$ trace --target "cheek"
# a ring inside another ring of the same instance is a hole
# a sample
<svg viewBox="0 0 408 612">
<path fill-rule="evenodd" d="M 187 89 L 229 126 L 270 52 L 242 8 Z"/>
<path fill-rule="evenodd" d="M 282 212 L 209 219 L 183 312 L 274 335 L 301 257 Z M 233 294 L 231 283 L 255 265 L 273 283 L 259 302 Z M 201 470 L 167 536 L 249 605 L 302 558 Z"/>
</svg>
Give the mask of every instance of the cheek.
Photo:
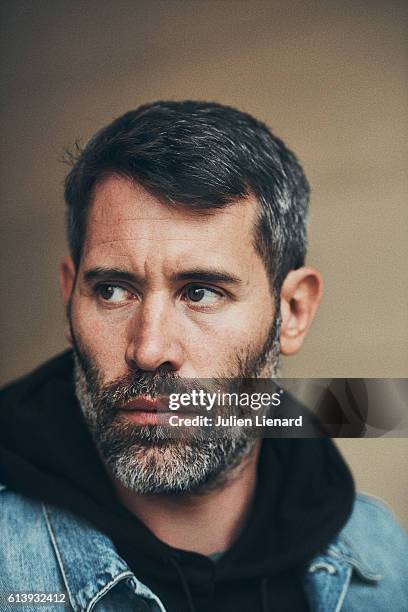
<svg viewBox="0 0 408 612">
<path fill-rule="evenodd" d="M 230 312 L 228 316 L 220 317 L 216 316 L 198 328 L 187 339 L 187 348 L 193 366 L 196 372 L 206 372 L 201 377 L 212 376 L 223 371 L 235 369 L 236 355 L 245 355 L 248 351 L 252 351 L 263 345 L 266 340 L 272 321 L 272 311 L 268 314 L 267 309 L 241 308 L 237 307 L 234 312 Z"/>
<path fill-rule="evenodd" d="M 95 316 L 91 309 L 81 308 L 81 304 L 78 305 L 72 309 L 72 324 L 74 336 L 79 349 L 85 352 L 95 365 L 101 374 L 104 382 L 109 382 L 120 376 L 122 376 L 126 370 L 125 351 L 126 353 L 126 322 L 107 322 L 100 318 Z"/>
</svg>

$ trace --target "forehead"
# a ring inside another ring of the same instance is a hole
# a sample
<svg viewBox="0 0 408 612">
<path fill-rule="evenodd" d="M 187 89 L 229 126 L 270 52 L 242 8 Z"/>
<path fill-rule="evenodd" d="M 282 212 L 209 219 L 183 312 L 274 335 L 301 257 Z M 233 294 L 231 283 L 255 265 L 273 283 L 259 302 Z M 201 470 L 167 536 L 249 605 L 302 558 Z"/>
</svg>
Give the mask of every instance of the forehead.
<svg viewBox="0 0 408 612">
<path fill-rule="evenodd" d="M 123 177 L 109 176 L 96 185 L 89 210 L 86 235 L 83 252 L 83 259 L 98 264 L 101 257 L 112 261 L 125 258 L 130 259 L 136 264 L 142 262 L 146 266 L 147 259 L 152 262 L 168 257 L 168 265 L 184 262 L 201 265 L 207 261 L 218 264 L 227 262 L 238 267 L 246 264 L 258 257 L 254 247 L 254 228 L 257 204 L 255 198 L 247 198 L 224 208 L 199 211 L 179 206 L 169 206 L 147 191 L 141 186 Z"/>
</svg>

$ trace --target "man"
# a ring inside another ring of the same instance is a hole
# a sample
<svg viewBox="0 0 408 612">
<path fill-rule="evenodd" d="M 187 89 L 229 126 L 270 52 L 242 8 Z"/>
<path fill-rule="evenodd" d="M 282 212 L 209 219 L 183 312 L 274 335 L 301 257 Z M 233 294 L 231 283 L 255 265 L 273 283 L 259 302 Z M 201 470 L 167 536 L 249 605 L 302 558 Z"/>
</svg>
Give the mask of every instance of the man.
<svg viewBox="0 0 408 612">
<path fill-rule="evenodd" d="M 190 391 L 191 380 L 228 389 L 230 380 L 275 377 L 280 353 L 291 355 L 299 350 L 311 324 L 323 291 L 319 272 L 305 265 L 308 184 L 296 158 L 261 122 L 230 107 L 199 102 L 157 102 L 129 112 L 96 134 L 74 161 L 65 186 L 70 255 L 61 265 L 61 283 L 72 349 L 3 391 L 1 415 L 1 574 L 2 609 L 35 609 L 43 593 L 43 605 L 54 611 L 63 600 L 74 610 L 249 611 L 266 610 L 403 610 L 408 601 L 406 575 L 408 560 L 406 537 L 381 503 L 355 495 L 351 475 L 329 439 L 260 439 L 247 427 L 230 427 L 215 437 L 200 426 L 171 435 L 168 395 Z"/>
</svg>

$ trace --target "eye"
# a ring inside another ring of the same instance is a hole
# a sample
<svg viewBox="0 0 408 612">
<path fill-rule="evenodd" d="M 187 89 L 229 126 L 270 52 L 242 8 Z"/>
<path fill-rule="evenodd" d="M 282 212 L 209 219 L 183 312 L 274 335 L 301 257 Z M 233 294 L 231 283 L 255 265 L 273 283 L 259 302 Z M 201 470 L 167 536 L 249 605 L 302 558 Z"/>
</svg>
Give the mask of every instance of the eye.
<svg viewBox="0 0 408 612">
<path fill-rule="evenodd" d="M 107 302 L 111 304 L 119 304 L 128 300 L 131 295 L 129 291 L 122 287 L 114 285 L 106 284 L 98 285 L 95 290 L 98 296 L 102 301 Z"/>
<path fill-rule="evenodd" d="M 183 298 L 187 301 L 200 306 L 207 307 L 213 306 L 217 304 L 222 300 L 223 296 L 220 292 L 208 287 L 204 287 L 200 285 L 189 285 L 184 289 Z"/>
</svg>

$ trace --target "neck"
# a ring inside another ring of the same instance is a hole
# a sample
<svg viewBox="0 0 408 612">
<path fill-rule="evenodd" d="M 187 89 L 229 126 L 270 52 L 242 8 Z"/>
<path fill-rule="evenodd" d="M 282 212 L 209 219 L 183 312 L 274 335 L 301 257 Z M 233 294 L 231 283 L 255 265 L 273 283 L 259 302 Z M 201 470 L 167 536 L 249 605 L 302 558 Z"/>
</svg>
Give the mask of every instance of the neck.
<svg viewBox="0 0 408 612">
<path fill-rule="evenodd" d="M 128 510 L 140 519 L 157 538 L 173 547 L 206 555 L 227 550 L 237 538 L 244 527 L 252 506 L 256 484 L 256 470 L 260 447 L 259 441 L 252 451 L 234 471 L 221 487 L 201 494 L 164 495 L 143 495 L 135 493 L 126 488 L 115 479 L 113 482 L 119 499 Z"/>
</svg>

